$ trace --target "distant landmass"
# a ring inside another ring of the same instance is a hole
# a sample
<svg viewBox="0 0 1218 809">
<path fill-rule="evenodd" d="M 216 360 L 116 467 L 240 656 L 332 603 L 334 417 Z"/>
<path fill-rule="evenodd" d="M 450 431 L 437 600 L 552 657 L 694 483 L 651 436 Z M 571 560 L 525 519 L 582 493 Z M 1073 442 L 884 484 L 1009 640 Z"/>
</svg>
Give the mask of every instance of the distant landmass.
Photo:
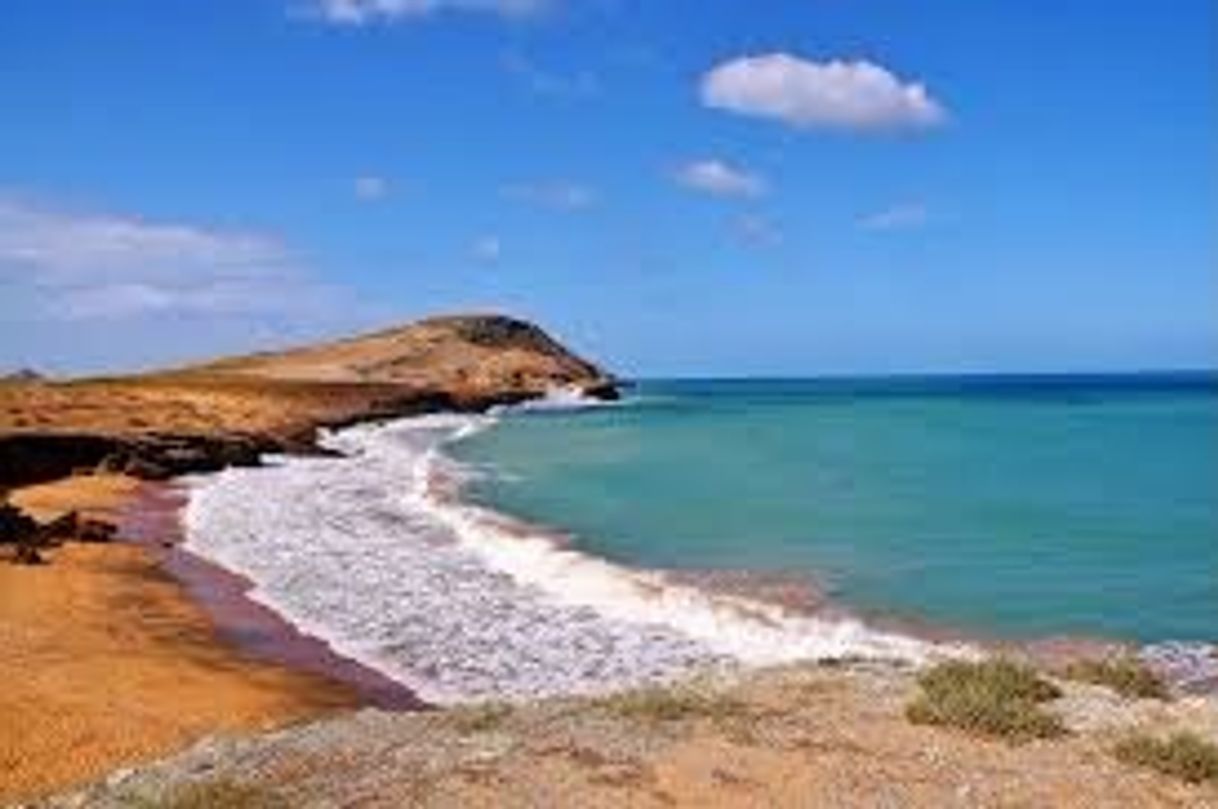
<svg viewBox="0 0 1218 809">
<path fill-rule="evenodd" d="M 598 366 L 575 355 L 535 324 L 500 314 L 474 314 L 436 317 L 359 336 L 290 349 L 229 358 L 164 371 L 134 375 L 47 382 L 33 371 L 18 371 L 0 391 L 0 486 L 12 486 L 56 478 L 79 468 L 99 466 L 150 479 L 256 462 L 262 451 L 311 451 L 317 428 L 439 410 L 474 411 L 539 397 L 559 387 L 602 399 L 617 396 L 616 380 Z"/>
<path fill-rule="evenodd" d="M 44 376 L 40 373 L 30 368 L 22 368 L 7 374 L 0 375 L 0 383 L 5 382 L 32 382 L 44 380 Z"/>
</svg>

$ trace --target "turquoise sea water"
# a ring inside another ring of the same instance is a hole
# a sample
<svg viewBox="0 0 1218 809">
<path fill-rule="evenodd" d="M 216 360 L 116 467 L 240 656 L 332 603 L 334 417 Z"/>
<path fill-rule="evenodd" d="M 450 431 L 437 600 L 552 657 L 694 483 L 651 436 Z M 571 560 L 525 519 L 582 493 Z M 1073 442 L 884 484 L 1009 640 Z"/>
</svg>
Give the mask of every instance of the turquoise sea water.
<svg viewBox="0 0 1218 809">
<path fill-rule="evenodd" d="M 839 601 L 865 612 L 905 616 L 974 631 L 1019 637 L 1075 632 L 1134 640 L 1218 640 L 1218 375 L 1214 374 L 1116 376 L 1012 376 L 813 380 L 661 381 L 640 383 L 624 405 L 577 411 L 506 414 L 497 426 L 451 447 L 453 456 L 487 471 L 469 485 L 471 499 L 572 534 L 581 549 L 639 567 L 804 572 L 822 582 Z"/>
</svg>

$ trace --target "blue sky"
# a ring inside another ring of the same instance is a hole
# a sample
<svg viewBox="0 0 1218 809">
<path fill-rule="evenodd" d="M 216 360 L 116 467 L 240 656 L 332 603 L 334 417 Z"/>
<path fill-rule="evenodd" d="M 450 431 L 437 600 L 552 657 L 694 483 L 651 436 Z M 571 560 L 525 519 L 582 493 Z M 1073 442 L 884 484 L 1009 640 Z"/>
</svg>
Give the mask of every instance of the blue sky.
<svg viewBox="0 0 1218 809">
<path fill-rule="evenodd" d="M 623 373 L 661 375 L 1215 367 L 1218 363 L 1218 195 L 1215 12 L 1208 0 L 1031 3 L 915 0 L 211 0 L 205 4 L 159 0 L 10 0 L 0 27 L 0 364 L 68 371 L 134 367 L 375 327 L 441 310 L 497 309 L 533 318 Z"/>
</svg>

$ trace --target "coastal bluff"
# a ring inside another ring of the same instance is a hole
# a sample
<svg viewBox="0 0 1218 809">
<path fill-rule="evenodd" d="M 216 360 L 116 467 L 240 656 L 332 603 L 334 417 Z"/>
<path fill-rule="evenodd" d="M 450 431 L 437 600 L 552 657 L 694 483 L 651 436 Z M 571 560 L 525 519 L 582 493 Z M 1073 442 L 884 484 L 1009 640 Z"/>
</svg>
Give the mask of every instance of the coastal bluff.
<svg viewBox="0 0 1218 809">
<path fill-rule="evenodd" d="M 313 452 L 316 430 L 371 420 L 446 410 L 472 412 L 540 397 L 556 388 L 575 390 L 593 398 L 616 398 L 618 385 L 610 374 L 575 354 L 533 323 L 495 313 L 435 317 L 358 336 L 284 350 L 261 352 L 151 373 L 54 381 L 32 377 L 0 382 L 0 488 L 49 481 L 81 470 L 98 469 L 156 480 L 190 472 L 213 471 L 227 466 L 256 464 L 262 452 Z"/>
</svg>

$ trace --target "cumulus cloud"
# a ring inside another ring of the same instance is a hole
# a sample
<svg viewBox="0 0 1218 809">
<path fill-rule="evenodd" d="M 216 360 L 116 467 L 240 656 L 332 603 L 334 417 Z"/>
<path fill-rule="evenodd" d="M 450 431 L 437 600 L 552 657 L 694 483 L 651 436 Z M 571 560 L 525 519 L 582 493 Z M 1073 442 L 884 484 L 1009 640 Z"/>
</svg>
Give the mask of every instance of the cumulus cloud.
<svg viewBox="0 0 1218 809">
<path fill-rule="evenodd" d="M 46 316 L 68 319 L 113 318 L 168 312 L 214 315 L 249 315 L 293 312 L 324 307 L 332 290 L 311 280 L 294 257 L 279 241 L 257 234 L 206 229 L 177 223 L 155 223 L 132 217 L 64 212 L 0 197 L 0 281 L 21 290 Z"/>
<path fill-rule="evenodd" d="M 863 229 L 881 231 L 916 228 L 925 224 L 930 216 L 926 207 L 919 203 L 909 203 L 894 206 L 866 215 L 859 220 L 859 224 Z"/>
<path fill-rule="evenodd" d="M 571 181 L 561 180 L 541 182 L 512 184 L 501 189 L 503 195 L 508 198 L 551 209 L 566 211 L 574 211 L 588 208 L 595 204 L 597 197 L 595 191 L 588 187 Z"/>
<path fill-rule="evenodd" d="M 765 181 L 756 174 L 717 159 L 705 159 L 691 162 L 679 168 L 674 175 L 676 182 L 689 189 L 721 197 L 758 197 L 766 191 Z"/>
<path fill-rule="evenodd" d="M 442 12 L 475 12 L 490 13 L 508 17 L 523 17 L 538 13 L 550 4 L 553 0 L 316 0 L 312 10 L 323 21 L 343 25 L 363 25 L 376 22 L 390 22 L 424 18 Z"/>
<path fill-rule="evenodd" d="M 882 66 L 864 60 L 815 62 L 785 53 L 773 53 L 729 60 L 714 67 L 703 76 L 700 89 L 702 101 L 706 106 L 739 114 L 776 120 L 798 128 L 821 128 L 863 131 L 883 131 L 925 129 L 942 123 L 946 117 L 944 109 L 927 91 L 922 84 L 904 81 Z"/>
<path fill-rule="evenodd" d="M 353 185 L 353 189 L 356 197 L 361 200 L 368 201 L 378 200 L 386 196 L 390 189 L 390 184 L 386 178 L 374 175 L 366 175 L 355 178 Z"/>
</svg>

